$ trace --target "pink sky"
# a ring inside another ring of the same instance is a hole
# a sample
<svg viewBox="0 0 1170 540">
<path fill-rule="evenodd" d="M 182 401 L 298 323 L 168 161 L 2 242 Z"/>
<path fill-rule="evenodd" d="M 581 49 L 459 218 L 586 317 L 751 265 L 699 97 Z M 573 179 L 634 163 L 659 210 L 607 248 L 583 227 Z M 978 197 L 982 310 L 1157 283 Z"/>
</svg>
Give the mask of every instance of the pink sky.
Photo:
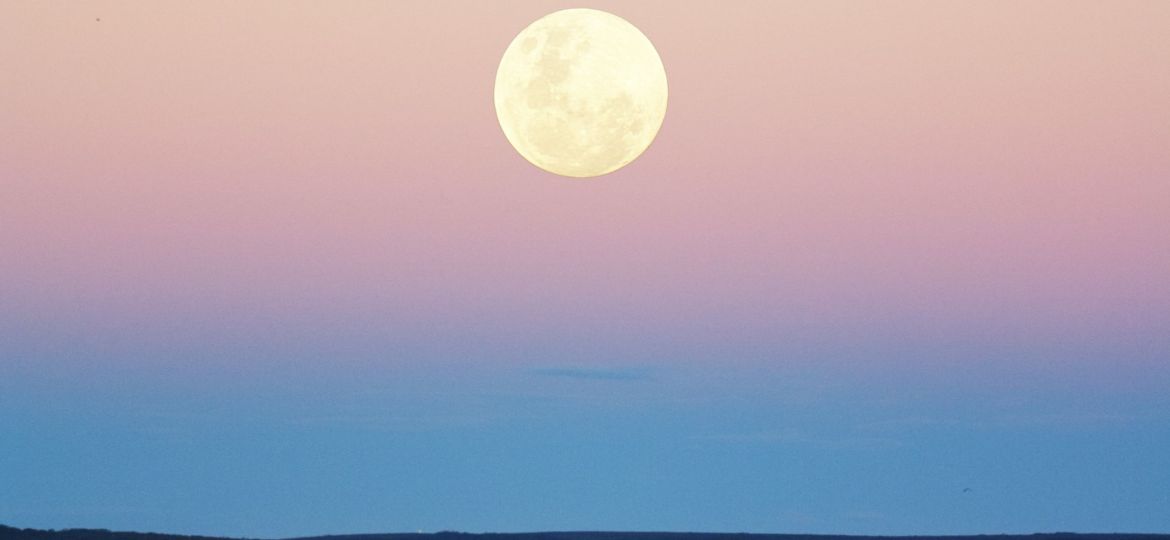
<svg viewBox="0 0 1170 540">
<path fill-rule="evenodd" d="M 0 10 L 0 260 L 1 324 L 29 340 L 83 336 L 103 343 L 240 338 L 273 341 L 309 334 L 342 341 L 357 336 L 453 336 L 497 342 L 568 339 L 763 342 L 771 340 L 1084 340 L 1096 343 L 1164 343 L 1170 312 L 1170 6 L 1165 2 L 754 2 L 697 4 L 596 2 L 637 25 L 657 45 L 672 91 L 665 125 L 647 153 L 617 174 L 582 182 L 553 177 L 527 164 L 509 147 L 496 122 L 491 93 L 497 60 L 517 30 L 566 2 L 267 2 L 7 2 Z"/>
<path fill-rule="evenodd" d="M 387 531 L 674 530 L 912 535 L 1170 530 L 1170 49 L 1170 0 L 593 2 L 637 25 L 655 43 L 667 73 L 671 101 L 658 139 L 630 166 L 599 179 L 572 180 L 542 172 L 514 152 L 497 123 L 492 97 L 497 63 L 515 34 L 539 16 L 581 3 L 437 0 L 160 0 L 94 1 L 0 0 L 0 524 L 57 529 L 77 527 L 272 538 Z"/>
</svg>

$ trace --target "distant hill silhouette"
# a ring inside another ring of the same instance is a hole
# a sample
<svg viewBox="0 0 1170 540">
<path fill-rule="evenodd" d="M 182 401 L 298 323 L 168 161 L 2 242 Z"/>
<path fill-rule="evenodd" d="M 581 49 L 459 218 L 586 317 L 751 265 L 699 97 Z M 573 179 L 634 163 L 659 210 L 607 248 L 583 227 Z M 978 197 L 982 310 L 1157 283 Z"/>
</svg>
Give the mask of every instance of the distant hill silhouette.
<svg viewBox="0 0 1170 540">
<path fill-rule="evenodd" d="M 152 533 L 122 532 L 116 532 L 103 529 L 75 529 L 53 530 L 21 529 L 7 526 L 0 524 L 0 540 L 227 540 L 222 538 L 202 536 L 190 536 Z"/>
<path fill-rule="evenodd" d="M 816 535 L 794 534 L 702 533 L 646 532 L 546 532 L 522 533 L 467 533 L 444 531 L 436 533 L 404 533 L 335 535 L 293 538 L 288 540 L 880 540 L 1170 540 L 1170 534 L 1086 533 L 1039 533 L 1027 535 L 907 536 Z M 53 530 L 23 529 L 0 525 L 0 540 L 248 540 L 217 537 L 130 532 L 118 532 L 101 529 L 75 529 Z"/>
</svg>

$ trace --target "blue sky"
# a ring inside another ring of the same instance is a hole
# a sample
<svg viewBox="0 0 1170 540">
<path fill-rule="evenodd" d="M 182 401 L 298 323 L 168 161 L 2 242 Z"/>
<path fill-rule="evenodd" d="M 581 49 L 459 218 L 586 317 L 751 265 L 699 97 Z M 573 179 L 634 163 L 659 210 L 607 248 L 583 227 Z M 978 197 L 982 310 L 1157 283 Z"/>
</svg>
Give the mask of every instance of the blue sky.
<svg viewBox="0 0 1170 540">
<path fill-rule="evenodd" d="M 569 4 L 560 0 L 465 0 L 174 2 L 128 0 L 0 2 L 0 523 L 23 527 L 85 527 L 258 537 L 415 530 L 520 531 L 576 529 L 891 534 L 1170 531 L 1170 18 L 1166 0 L 683 2 L 598 0 L 594 6 L 626 18 L 652 41 L 667 71 L 667 116 L 647 152 L 609 176 L 573 181 L 532 167 L 511 145 L 494 110 L 493 89 L 501 55 L 522 27 Z M 539 49 L 559 65 L 559 33 Z"/>
<path fill-rule="evenodd" d="M 393 373 L 349 359 L 328 369 L 275 361 L 266 368 L 160 368 L 151 373 L 100 373 L 64 378 L 8 370 L 0 386 L 0 476 L 0 522 L 29 527 L 89 527 L 268 537 L 330 533 L 421 530 L 512 531 L 583 529 L 915 534 L 1055 531 L 1165 531 L 1170 499 L 1170 420 L 1167 397 L 1152 390 L 1166 379 L 1104 384 L 1086 382 L 1058 367 L 1038 372 L 1013 367 L 931 375 L 867 368 L 859 361 L 885 353 L 871 349 L 855 359 L 857 370 L 829 360 L 821 367 L 719 367 L 683 362 L 600 367 L 538 362 L 507 368 L 434 360 L 431 365 Z M 841 351 L 819 351 L 840 363 Z"/>
</svg>

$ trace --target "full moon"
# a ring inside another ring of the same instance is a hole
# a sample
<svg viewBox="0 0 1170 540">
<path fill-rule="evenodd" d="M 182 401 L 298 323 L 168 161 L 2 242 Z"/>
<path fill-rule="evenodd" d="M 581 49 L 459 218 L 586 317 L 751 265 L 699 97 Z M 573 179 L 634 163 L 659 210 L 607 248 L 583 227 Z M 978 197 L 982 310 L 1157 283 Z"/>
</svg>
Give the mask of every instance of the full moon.
<svg viewBox="0 0 1170 540">
<path fill-rule="evenodd" d="M 496 75 L 494 101 L 499 123 L 510 144 L 528 161 L 546 171 L 565 176 L 582 178 L 604 175 L 625 166 L 642 154 L 654 139 L 664 119 L 667 105 L 667 81 L 662 62 L 650 40 L 628 21 L 606 12 L 590 9 L 568 9 L 545 15 L 521 31 L 505 50 Z"/>
</svg>

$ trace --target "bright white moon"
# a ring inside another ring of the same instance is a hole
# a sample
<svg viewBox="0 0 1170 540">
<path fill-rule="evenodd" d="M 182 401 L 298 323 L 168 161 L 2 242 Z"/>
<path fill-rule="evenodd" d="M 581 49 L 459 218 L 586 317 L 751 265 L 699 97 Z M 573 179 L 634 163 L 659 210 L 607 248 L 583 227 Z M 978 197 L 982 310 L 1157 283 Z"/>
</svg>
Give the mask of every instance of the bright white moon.
<svg viewBox="0 0 1170 540">
<path fill-rule="evenodd" d="M 505 51 L 497 72 L 494 95 L 497 117 L 508 140 L 525 159 L 544 170 L 569 177 L 593 177 L 613 172 L 637 158 L 653 141 L 664 119 L 667 103 L 667 81 L 662 63 L 650 40 L 630 23 L 615 15 L 592 9 L 565 9 L 542 17 L 520 32 Z"/>
</svg>

